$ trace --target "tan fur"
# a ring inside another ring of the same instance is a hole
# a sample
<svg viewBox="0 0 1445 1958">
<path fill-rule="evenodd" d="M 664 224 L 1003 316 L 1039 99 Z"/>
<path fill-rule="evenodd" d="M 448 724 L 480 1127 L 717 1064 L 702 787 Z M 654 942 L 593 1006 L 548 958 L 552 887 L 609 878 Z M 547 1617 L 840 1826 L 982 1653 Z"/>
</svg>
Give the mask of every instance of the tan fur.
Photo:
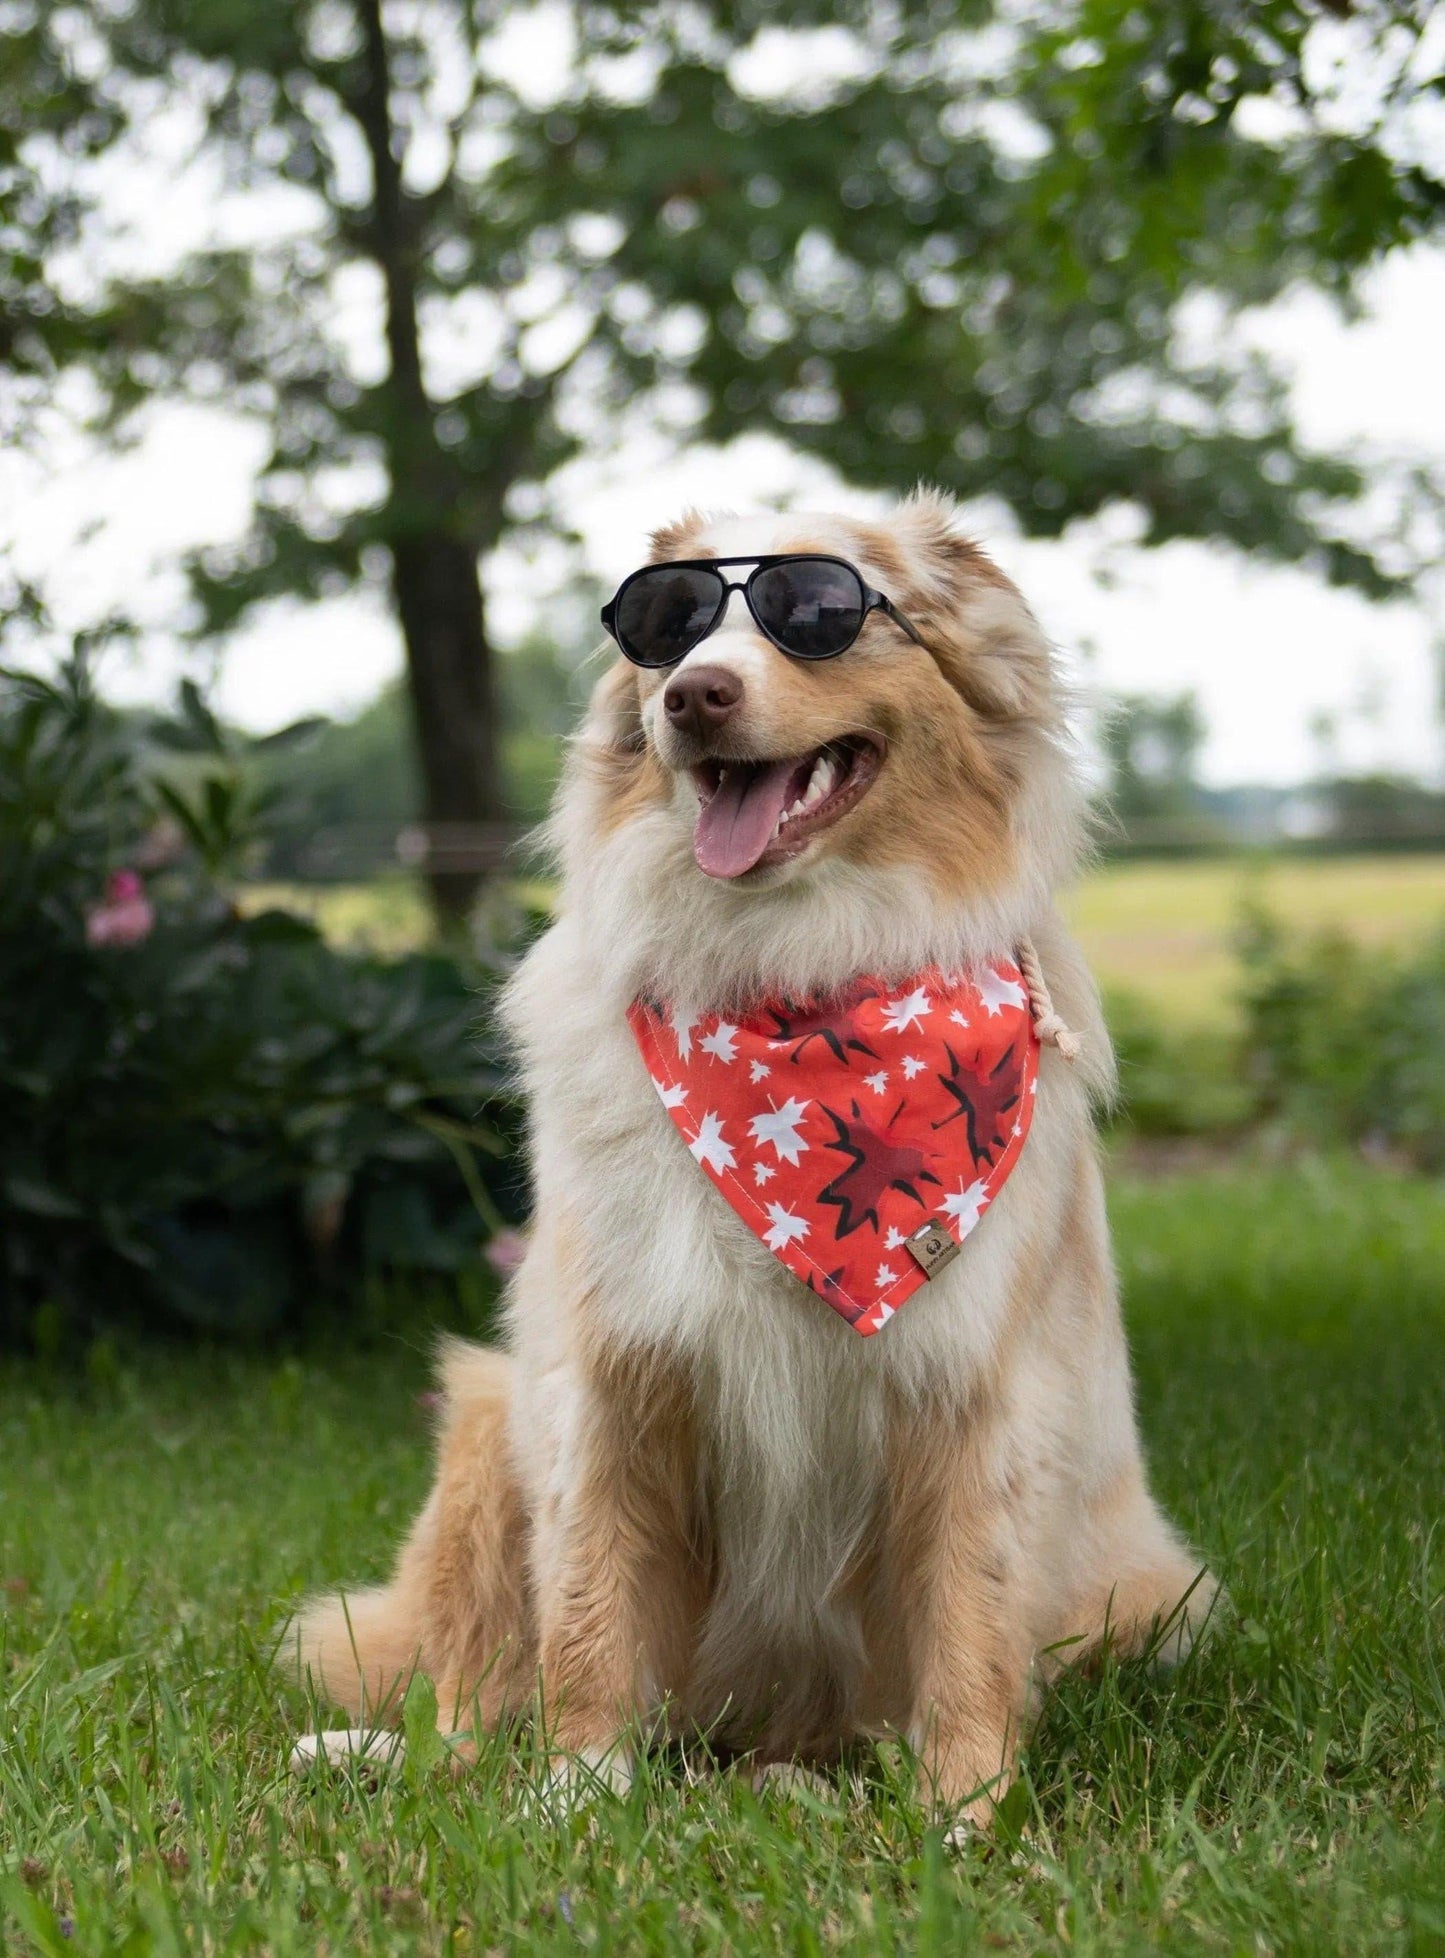
<svg viewBox="0 0 1445 1958">
<path fill-rule="evenodd" d="M 493 1726 L 528 1697 L 535 1677 L 535 1636 L 525 1584 L 526 1531 L 519 1486 L 510 1461 L 511 1364 L 505 1355 L 454 1341 L 444 1347 L 439 1373 L 445 1402 L 438 1430 L 436 1485 L 401 1550 L 392 1582 L 316 1602 L 298 1616 L 289 1645 L 324 1694 L 360 1719 L 393 1723 L 409 1678 L 419 1666 L 436 1682 L 440 1723 L 447 1729 L 466 1726 L 475 1716 Z"/>
<path fill-rule="evenodd" d="M 1041 1689 L 1063 1664 L 1150 1648 L 1178 1658 L 1207 1615 L 1214 1587 L 1151 1500 L 1138 1442 L 1088 1103 L 1112 1090 L 1112 1063 L 1093 985 L 1052 901 L 1082 851 L 1083 807 L 1063 737 L 1064 705 L 1049 649 L 1013 584 L 955 529 L 946 501 L 921 493 L 880 526 L 833 518 L 684 519 L 654 536 L 654 558 L 812 548 L 851 558 L 918 626 L 922 647 L 877 615 L 848 654 L 819 665 L 789 660 L 755 634 L 738 601 L 697 654 L 743 680 L 745 701 L 726 732 L 734 756 L 790 756 L 865 729 L 887 740 L 884 765 L 865 797 L 789 861 L 730 881 L 704 877 L 691 855 L 696 794 L 659 702 L 667 676 L 614 665 L 599 683 L 552 818 L 563 874 L 556 919 L 513 980 L 506 1009 L 530 1093 L 537 1209 L 530 1249 L 507 1302 L 507 1353 L 451 1351 L 436 1484 L 387 1586 L 302 1614 L 301 1658 L 351 1710 L 393 1718 L 408 1669 L 419 1662 L 486 1720 L 506 1718 L 541 1665 L 541 1713 L 558 1754 L 626 1773 L 614 1744 L 661 1720 L 772 1759 L 828 1760 L 855 1735 L 904 1732 L 938 1803 L 986 1821 Z M 1087 1039 L 1076 1071 L 1045 1051 L 1028 1147 L 962 1254 L 876 1337 L 861 1341 L 762 1248 L 681 1149 L 626 1030 L 625 1006 L 643 990 L 701 1010 L 830 989 L 863 970 L 891 977 L 1009 955 L 1024 934 L 1034 939 L 1059 1010 Z"/>
</svg>

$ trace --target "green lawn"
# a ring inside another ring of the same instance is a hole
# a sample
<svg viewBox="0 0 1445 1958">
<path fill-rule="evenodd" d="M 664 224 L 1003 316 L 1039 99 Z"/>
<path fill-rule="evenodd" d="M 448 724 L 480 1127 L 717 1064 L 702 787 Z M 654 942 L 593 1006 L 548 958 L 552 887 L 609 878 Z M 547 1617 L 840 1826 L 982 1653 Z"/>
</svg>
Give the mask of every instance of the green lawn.
<svg viewBox="0 0 1445 1958">
<path fill-rule="evenodd" d="M 1169 1683 L 1126 1670 L 1058 1692 L 1028 1752 L 1025 1780 L 997 1845 L 949 1857 L 918 1811 L 903 1764 L 885 1754 L 833 1798 L 755 1796 L 736 1774 L 690 1784 L 664 1763 L 629 1798 L 558 1829 L 525 1808 L 514 1751 L 495 1746 L 469 1777 L 289 1779 L 284 1758 L 307 1709 L 267 1671 L 284 1603 L 308 1584 L 378 1572 L 428 1474 L 422 1355 L 406 1346 L 334 1361 L 146 1353 L 68 1383 L 14 1367 L 0 1387 L 0 1575 L 5 1601 L 0 1748 L 0 1947 L 49 1953 L 618 1951 L 1445 1952 L 1445 1699 L 1440 1648 L 1445 1490 L 1445 1209 L 1439 1187 L 1343 1163 L 1115 1184 L 1114 1201 L 1145 1422 L 1160 1491 L 1227 1580 L 1235 1604 L 1219 1638 Z"/>
</svg>

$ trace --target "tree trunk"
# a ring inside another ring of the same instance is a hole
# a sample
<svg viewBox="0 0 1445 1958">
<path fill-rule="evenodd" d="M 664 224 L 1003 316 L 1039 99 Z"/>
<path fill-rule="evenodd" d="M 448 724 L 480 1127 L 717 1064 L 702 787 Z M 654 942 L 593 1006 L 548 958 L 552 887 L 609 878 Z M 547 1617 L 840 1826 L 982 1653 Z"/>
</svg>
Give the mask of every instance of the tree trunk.
<svg viewBox="0 0 1445 1958">
<path fill-rule="evenodd" d="M 436 911 L 444 924 L 464 920 L 475 900 L 502 816 L 491 657 L 486 638 L 476 550 L 464 539 L 433 529 L 394 539 L 392 548 L 394 591 L 406 646 L 408 681 L 423 784 L 427 880 Z"/>
<path fill-rule="evenodd" d="M 475 501 L 475 491 L 437 441 L 434 408 L 423 385 L 417 313 L 418 270 L 422 246 L 417 213 L 402 184 L 390 107 L 390 64 L 379 0 L 355 0 L 364 44 L 360 84 L 351 106 L 366 140 L 374 175 L 369 231 L 371 254 L 384 279 L 390 372 L 383 435 L 390 478 L 388 524 L 395 599 L 406 648 L 408 680 L 424 790 L 425 868 L 434 906 L 443 924 L 464 919 L 478 892 L 504 810 L 500 779 L 494 680 L 477 565 L 479 544 L 460 513 Z"/>
</svg>

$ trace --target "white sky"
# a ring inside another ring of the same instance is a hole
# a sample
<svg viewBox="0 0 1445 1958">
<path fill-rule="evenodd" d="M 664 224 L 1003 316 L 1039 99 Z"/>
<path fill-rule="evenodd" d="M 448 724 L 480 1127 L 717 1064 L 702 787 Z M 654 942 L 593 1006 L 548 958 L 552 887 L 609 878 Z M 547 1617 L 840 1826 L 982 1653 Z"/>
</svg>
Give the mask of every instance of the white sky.
<svg viewBox="0 0 1445 1958">
<path fill-rule="evenodd" d="M 1197 691 L 1209 726 L 1203 771 L 1211 782 L 1297 781 L 1322 765 L 1410 771 L 1445 780 L 1445 725 L 1432 646 L 1445 632 L 1445 573 L 1436 573 L 1417 603 L 1373 606 L 1298 572 L 1267 569 L 1214 546 L 1174 545 L 1152 553 L 1129 547 L 1127 519 L 1076 527 L 1057 543 L 1022 541 L 1003 510 L 970 511 L 976 533 L 1021 585 L 1050 633 L 1092 687 L 1147 692 Z M 259 431 L 220 411 L 167 408 L 154 414 L 145 437 L 124 456 L 103 456 L 59 429 L 45 458 L 0 454 L 0 529 L 18 569 L 45 582 L 62 626 L 81 626 L 110 609 L 126 609 L 148 626 L 139 656 L 112 655 L 106 680 L 117 698 L 165 699 L 189 662 L 172 629 L 183 595 L 176 562 L 184 550 L 237 537 L 248 518 L 250 480 L 263 451 Z M 1287 366 L 1305 440 L 1360 456 L 1445 463 L 1445 394 L 1438 357 L 1445 311 L 1445 252 L 1420 250 L 1391 257 L 1369 283 L 1365 319 L 1345 326 L 1320 296 L 1302 292 L 1239 329 Z M 583 536 L 585 568 L 609 586 L 638 562 L 647 530 L 683 506 L 742 507 L 760 501 L 876 510 L 880 500 L 855 494 L 769 437 L 746 438 L 721 451 L 670 453 L 662 438 L 641 433 L 604 460 L 575 464 L 563 477 L 562 511 Z M 377 601 L 359 597 L 317 606 L 274 608 L 235 637 L 219 666 L 218 704 L 242 723 L 263 730 L 313 710 L 341 715 L 364 704 L 401 666 L 398 631 Z M 557 586 L 569 569 L 561 553 L 504 551 L 486 570 L 495 633 L 515 640 L 550 603 L 572 614 Z M 177 250 L 214 208 L 202 184 L 148 214 L 136 180 L 116 187 L 132 223 L 160 224 Z M 379 336 L 375 293 L 363 278 L 354 295 L 358 366 Z M 1312 726 L 1325 714 L 1339 727 L 1327 756 Z"/>
</svg>

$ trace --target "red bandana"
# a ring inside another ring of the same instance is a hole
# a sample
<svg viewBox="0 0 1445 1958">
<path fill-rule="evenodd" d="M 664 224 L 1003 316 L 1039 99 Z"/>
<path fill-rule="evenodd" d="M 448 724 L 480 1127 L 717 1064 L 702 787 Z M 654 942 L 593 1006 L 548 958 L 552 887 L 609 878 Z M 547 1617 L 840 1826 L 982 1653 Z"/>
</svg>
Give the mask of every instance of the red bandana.
<svg viewBox="0 0 1445 1958">
<path fill-rule="evenodd" d="M 638 999 L 628 1019 L 654 1084 L 689 1150 L 737 1214 L 789 1270 L 865 1336 L 876 1332 L 917 1288 L 949 1262 L 1003 1184 L 1021 1153 L 1032 1111 L 1039 1052 L 1026 985 L 1018 968 L 1005 960 L 970 977 L 927 970 L 903 988 L 861 978 L 827 1002 L 776 1002 L 734 1024 L 711 1014 L 689 1019 Z"/>
</svg>

